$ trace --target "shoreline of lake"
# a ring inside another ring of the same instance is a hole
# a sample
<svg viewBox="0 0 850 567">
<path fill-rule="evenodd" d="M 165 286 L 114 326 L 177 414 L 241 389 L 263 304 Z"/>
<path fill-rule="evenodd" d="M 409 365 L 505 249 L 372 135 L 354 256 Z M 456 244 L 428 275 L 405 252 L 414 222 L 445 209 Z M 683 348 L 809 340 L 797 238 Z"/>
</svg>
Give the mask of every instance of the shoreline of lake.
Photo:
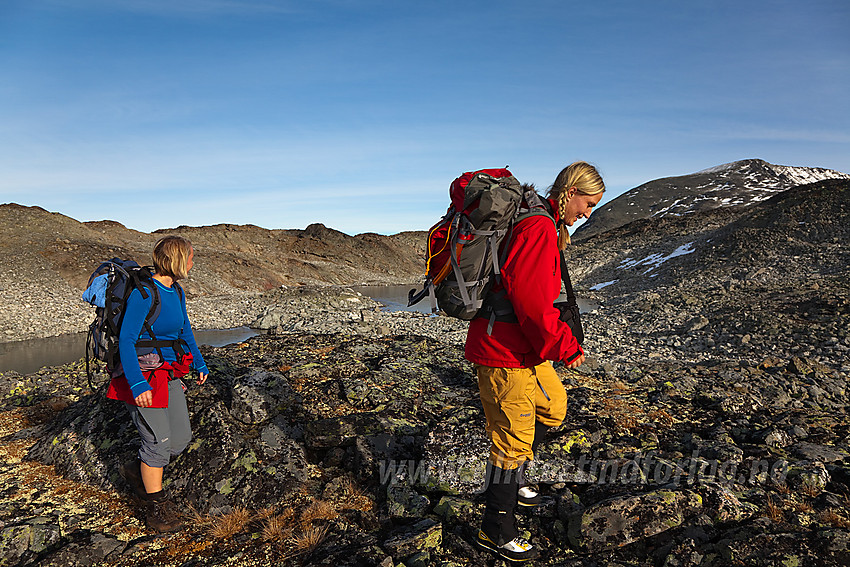
<svg viewBox="0 0 850 567">
<path fill-rule="evenodd" d="M 459 320 L 432 316 L 427 298 L 413 307 L 407 305 L 408 292 L 412 289 L 420 289 L 421 284 L 412 283 L 404 285 L 309 286 L 283 288 L 262 294 L 247 294 L 243 296 L 207 296 L 188 299 L 187 306 L 199 345 L 222 346 L 243 340 L 269 329 L 273 332 L 282 332 L 280 325 L 260 324 L 263 314 L 281 304 L 292 313 L 283 314 L 288 330 L 312 329 L 316 332 L 350 332 L 384 334 L 396 332 L 410 332 L 435 337 L 450 336 L 442 339 L 453 343 L 464 342 L 467 323 Z M 35 372 L 44 367 L 63 365 L 78 360 L 85 355 L 86 329 L 95 310 L 90 309 L 90 315 L 82 329 L 51 336 L 34 337 L 16 341 L 0 342 L 0 372 L 14 371 L 23 374 Z M 357 303 L 355 314 L 346 303 L 334 305 L 338 296 L 345 294 L 348 289 L 353 295 L 348 303 Z M 315 297 L 314 307 L 306 309 L 293 303 L 292 297 L 304 300 L 308 297 Z M 310 321 L 311 309 L 325 313 L 323 320 Z M 593 303 L 580 301 L 583 311 L 598 306 Z M 364 300 L 352 301 L 360 295 Z"/>
</svg>

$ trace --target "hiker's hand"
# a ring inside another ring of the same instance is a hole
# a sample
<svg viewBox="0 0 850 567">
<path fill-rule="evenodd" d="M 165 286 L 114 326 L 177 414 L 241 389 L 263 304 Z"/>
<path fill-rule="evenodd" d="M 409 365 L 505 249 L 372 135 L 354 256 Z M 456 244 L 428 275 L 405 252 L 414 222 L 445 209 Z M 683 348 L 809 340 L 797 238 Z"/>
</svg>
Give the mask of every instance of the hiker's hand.
<svg viewBox="0 0 850 567">
<path fill-rule="evenodd" d="M 580 356 L 568 364 L 566 364 L 566 367 L 572 369 L 578 368 L 585 360 L 585 356 L 586 355 L 582 354 Z"/>
<path fill-rule="evenodd" d="M 150 407 L 152 404 L 152 390 L 147 390 L 135 398 L 136 405 L 140 407 Z"/>
<path fill-rule="evenodd" d="M 199 373 L 199 377 L 197 381 L 198 386 L 199 385 L 203 385 L 208 377 L 208 373 Z"/>
</svg>

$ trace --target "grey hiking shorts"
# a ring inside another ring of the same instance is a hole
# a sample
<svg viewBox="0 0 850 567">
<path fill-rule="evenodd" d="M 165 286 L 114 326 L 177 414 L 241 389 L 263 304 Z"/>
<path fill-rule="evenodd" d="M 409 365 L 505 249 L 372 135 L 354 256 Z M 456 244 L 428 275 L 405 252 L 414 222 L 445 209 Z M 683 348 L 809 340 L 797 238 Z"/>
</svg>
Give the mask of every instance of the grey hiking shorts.
<svg viewBox="0 0 850 567">
<path fill-rule="evenodd" d="M 169 380 L 169 399 L 167 408 L 145 408 L 127 404 L 131 418 L 137 429 L 141 438 L 141 446 L 138 453 L 140 460 L 150 467 L 161 468 L 168 464 L 171 458 L 181 453 L 192 439 L 191 427 L 186 400 L 184 392 L 185 387 L 180 379 Z"/>
</svg>

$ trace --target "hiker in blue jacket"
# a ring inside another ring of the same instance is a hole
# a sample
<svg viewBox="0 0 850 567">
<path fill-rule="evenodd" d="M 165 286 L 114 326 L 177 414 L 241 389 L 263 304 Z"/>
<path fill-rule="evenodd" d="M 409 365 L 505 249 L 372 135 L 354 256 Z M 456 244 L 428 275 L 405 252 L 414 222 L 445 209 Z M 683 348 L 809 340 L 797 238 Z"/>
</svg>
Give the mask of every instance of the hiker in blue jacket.
<svg viewBox="0 0 850 567">
<path fill-rule="evenodd" d="M 118 341 L 120 357 L 123 368 L 114 373 L 107 394 L 108 398 L 124 401 L 141 438 L 141 445 L 137 459 L 120 467 L 121 474 L 145 504 L 147 525 L 159 532 L 175 531 L 183 525 L 172 501 L 167 498 L 162 486 L 163 470 L 171 458 L 181 453 L 189 443 L 192 435 L 182 376 L 189 374 L 193 368 L 199 372 L 198 384 L 204 384 L 208 375 L 208 370 L 196 343 L 186 310 L 185 295 L 177 281 L 186 277 L 193 264 L 193 249 L 189 240 L 178 236 L 166 236 L 157 242 L 153 251 L 153 284 L 162 307 L 154 321 L 147 321 L 155 295 L 149 292 L 146 299 L 137 287 L 128 298 Z M 137 348 L 137 342 L 155 340 L 160 345 L 153 348 Z"/>
</svg>

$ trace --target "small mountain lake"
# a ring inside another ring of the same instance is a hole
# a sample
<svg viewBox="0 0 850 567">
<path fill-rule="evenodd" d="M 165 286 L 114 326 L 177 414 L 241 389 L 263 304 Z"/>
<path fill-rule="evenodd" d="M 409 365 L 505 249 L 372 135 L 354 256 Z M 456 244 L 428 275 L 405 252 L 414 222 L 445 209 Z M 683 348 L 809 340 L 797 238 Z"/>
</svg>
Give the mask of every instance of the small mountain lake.
<svg viewBox="0 0 850 567">
<path fill-rule="evenodd" d="M 0 343 L 0 372 L 15 371 L 24 374 L 36 372 L 42 367 L 60 365 L 75 361 L 84 356 L 86 333 L 76 334 L 6 343 Z M 430 313 L 430 306 L 427 297 L 413 307 L 407 307 L 408 293 L 411 289 L 421 290 L 421 284 L 388 286 L 353 286 L 352 289 L 383 304 L 386 311 L 396 311 L 409 310 Z M 201 345 L 220 346 L 243 341 L 260 333 L 247 327 L 238 327 L 233 329 L 195 330 L 196 341 Z M 579 300 L 580 307 L 583 311 L 593 307 Z"/>
</svg>

